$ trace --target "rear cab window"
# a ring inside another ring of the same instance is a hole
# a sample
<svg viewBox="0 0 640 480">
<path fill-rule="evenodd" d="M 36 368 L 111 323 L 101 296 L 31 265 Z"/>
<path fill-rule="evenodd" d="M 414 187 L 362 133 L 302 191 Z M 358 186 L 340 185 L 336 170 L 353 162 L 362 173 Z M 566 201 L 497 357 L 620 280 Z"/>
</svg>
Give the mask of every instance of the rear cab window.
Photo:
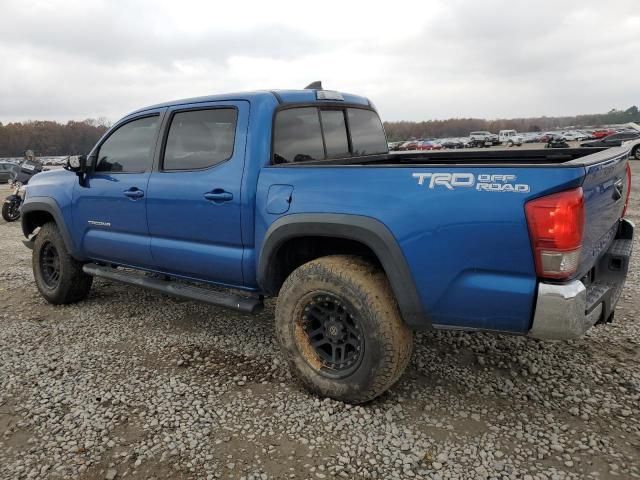
<svg viewBox="0 0 640 480">
<path fill-rule="evenodd" d="M 274 131 L 274 163 L 284 163 L 301 162 L 307 160 L 316 160 L 324 158 L 324 148 L 319 115 L 316 107 L 308 108 L 294 108 L 281 111 L 277 113 Z"/>
<path fill-rule="evenodd" d="M 350 128 L 354 155 L 369 155 L 383 153 L 387 153 L 388 149 L 386 138 L 381 122 L 377 114 L 371 110 L 357 109 L 347 109 Z"/>
<path fill-rule="evenodd" d="M 365 108 L 342 106 L 305 106 L 288 108 L 278 111 L 274 121 L 273 155 L 272 160 L 273 164 L 297 163 L 309 161 L 388 153 L 388 147 L 383 127 L 378 115 L 375 111 Z"/>
</svg>

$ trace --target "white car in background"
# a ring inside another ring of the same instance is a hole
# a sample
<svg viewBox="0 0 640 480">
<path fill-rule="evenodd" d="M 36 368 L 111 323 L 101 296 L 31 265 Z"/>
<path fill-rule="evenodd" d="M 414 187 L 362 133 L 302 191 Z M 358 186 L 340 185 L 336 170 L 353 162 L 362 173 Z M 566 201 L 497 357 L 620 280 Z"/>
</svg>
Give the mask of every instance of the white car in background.
<svg viewBox="0 0 640 480">
<path fill-rule="evenodd" d="M 504 144 L 510 147 L 515 145 L 520 147 L 523 143 L 524 139 L 522 135 L 518 134 L 516 130 L 500 130 L 499 135 L 499 140 L 501 144 Z"/>
<path fill-rule="evenodd" d="M 562 132 L 561 137 L 566 141 L 580 141 L 589 139 L 588 135 L 582 132 L 578 131 L 565 131 L 567 132 Z"/>
</svg>

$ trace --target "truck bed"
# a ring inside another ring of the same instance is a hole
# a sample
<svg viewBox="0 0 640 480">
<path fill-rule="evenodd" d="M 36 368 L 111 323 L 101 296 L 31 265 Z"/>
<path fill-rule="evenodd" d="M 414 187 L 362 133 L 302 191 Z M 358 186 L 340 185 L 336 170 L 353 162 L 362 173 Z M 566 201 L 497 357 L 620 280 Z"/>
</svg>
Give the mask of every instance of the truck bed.
<svg viewBox="0 0 640 480">
<path fill-rule="evenodd" d="M 525 212 L 526 203 L 535 198 L 577 188 L 584 191 L 584 234 L 579 265 L 572 279 L 579 279 L 592 274 L 595 266 L 614 240 L 629 183 L 625 171 L 630 149 L 626 146 L 614 148 L 532 149 L 489 149 L 485 150 L 395 153 L 274 165 L 261 171 L 258 189 L 257 205 L 266 207 L 274 202 L 267 197 L 272 185 L 291 185 L 287 215 L 305 214 L 311 211 L 355 215 L 377 219 L 388 228 L 401 248 L 419 292 L 424 310 L 430 313 L 432 323 L 443 328 L 483 329 L 524 333 L 529 330 L 538 282 Z M 261 210 L 258 225 L 268 225 L 272 220 L 268 213 Z M 258 229 L 258 244 L 263 233 Z"/>
<path fill-rule="evenodd" d="M 308 161 L 291 164 L 282 164 L 277 166 L 310 165 L 318 166 L 323 165 L 361 165 L 390 167 L 394 166 L 431 165 L 489 165 L 512 166 L 571 164 L 569 166 L 586 165 L 592 162 L 587 157 L 594 156 L 593 162 L 598 162 L 597 153 L 612 149 L 582 147 L 584 148 L 554 149 L 528 149 L 514 148 L 507 150 L 498 150 L 494 149 L 465 151 L 455 150 L 419 152 L 402 152 L 347 158 Z"/>
</svg>

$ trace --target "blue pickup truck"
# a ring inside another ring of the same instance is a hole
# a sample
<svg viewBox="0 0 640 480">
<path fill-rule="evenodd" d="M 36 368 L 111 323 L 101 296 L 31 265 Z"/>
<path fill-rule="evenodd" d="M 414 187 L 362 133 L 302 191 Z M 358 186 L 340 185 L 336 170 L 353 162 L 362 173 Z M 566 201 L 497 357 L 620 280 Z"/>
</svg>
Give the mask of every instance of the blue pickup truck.
<svg viewBox="0 0 640 480">
<path fill-rule="evenodd" d="M 278 296 L 275 317 L 277 337 L 292 369 L 306 387 L 318 394 L 355 403 L 371 400 L 396 383 L 410 359 L 414 330 L 430 328 L 491 331 L 549 339 L 576 339 L 594 324 L 610 322 L 627 274 L 634 226 L 624 218 L 630 190 L 629 145 L 611 149 L 503 150 L 389 153 L 383 126 L 371 101 L 360 96 L 325 90 L 317 84 L 308 89 L 227 94 L 169 102 L 137 110 L 116 123 L 86 156 L 71 156 L 65 169 L 38 174 L 29 184 L 22 210 L 23 242 L 33 250 L 33 273 L 41 295 L 55 305 L 85 300 L 96 276 L 250 313 L 260 310 L 265 297 Z"/>
</svg>

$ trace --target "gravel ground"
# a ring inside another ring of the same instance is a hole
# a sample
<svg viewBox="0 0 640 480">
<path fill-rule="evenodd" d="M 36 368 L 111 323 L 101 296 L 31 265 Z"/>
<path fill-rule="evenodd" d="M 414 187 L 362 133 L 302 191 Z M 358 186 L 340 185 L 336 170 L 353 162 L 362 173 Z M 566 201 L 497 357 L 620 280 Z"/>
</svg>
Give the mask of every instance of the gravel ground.
<svg viewBox="0 0 640 480">
<path fill-rule="evenodd" d="M 303 478 L 563 479 L 640 478 L 640 323 L 640 281 L 637 254 L 613 324 L 593 329 L 580 341 L 542 342 L 530 339 L 477 333 L 430 332 L 418 334 L 411 365 L 399 383 L 381 398 L 365 406 L 354 407 L 307 394 L 289 375 L 274 339 L 272 301 L 261 316 L 251 317 L 104 281 L 96 281 L 88 301 L 60 308 L 46 304 L 37 293 L 31 276 L 30 251 L 22 246 L 19 224 L 0 224 L 0 478 L 234 478 L 238 479 Z M 630 217 L 638 223 L 640 182 L 635 178 Z"/>
</svg>

